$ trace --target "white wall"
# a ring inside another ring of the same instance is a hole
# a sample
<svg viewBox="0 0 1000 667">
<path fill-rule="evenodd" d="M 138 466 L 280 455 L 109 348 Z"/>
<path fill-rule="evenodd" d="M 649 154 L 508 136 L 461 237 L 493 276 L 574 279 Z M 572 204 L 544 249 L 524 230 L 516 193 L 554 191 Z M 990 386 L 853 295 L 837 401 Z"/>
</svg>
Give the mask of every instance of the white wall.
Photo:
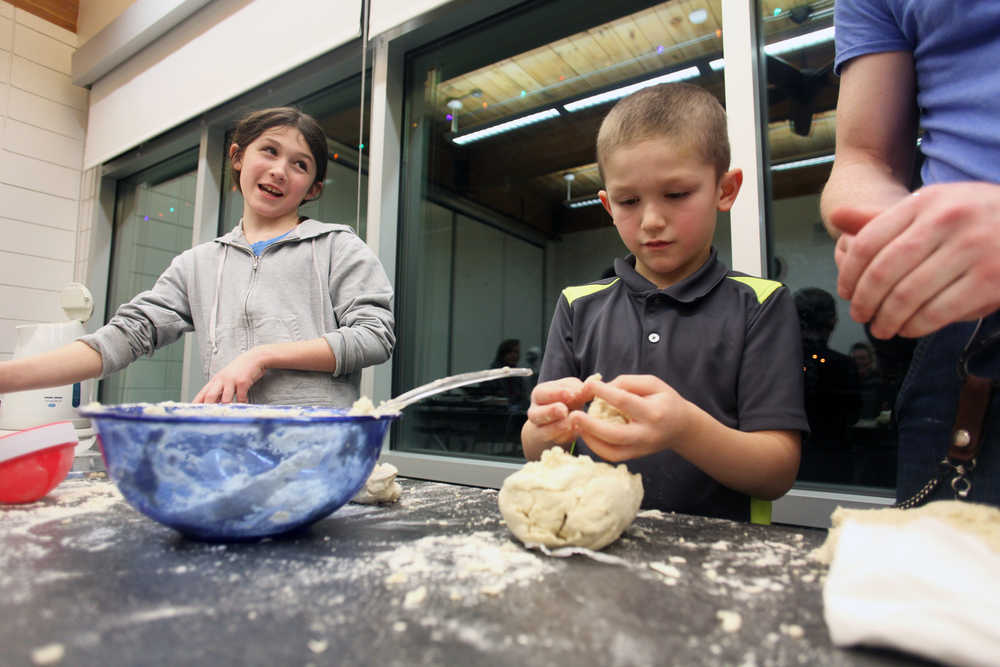
<svg viewBox="0 0 1000 667">
<path fill-rule="evenodd" d="M 70 59 L 78 43 L 76 35 L 0 0 L 0 185 L 0 289 L 0 359 L 10 358 L 14 350 L 16 325 L 66 319 L 59 306 L 59 291 L 74 278 L 74 265 L 82 184 L 82 160 L 87 115 L 88 91 L 70 84 Z"/>
<path fill-rule="evenodd" d="M 84 164 L 90 167 L 104 162 L 248 90 L 350 41 L 359 35 L 360 0 L 296 0 L 293 4 L 280 0 L 214 0 L 94 83 L 92 87 Z"/>
<path fill-rule="evenodd" d="M 81 45 L 85 43 L 124 12 L 135 0 L 79 0 L 77 30 L 77 36 Z"/>
</svg>

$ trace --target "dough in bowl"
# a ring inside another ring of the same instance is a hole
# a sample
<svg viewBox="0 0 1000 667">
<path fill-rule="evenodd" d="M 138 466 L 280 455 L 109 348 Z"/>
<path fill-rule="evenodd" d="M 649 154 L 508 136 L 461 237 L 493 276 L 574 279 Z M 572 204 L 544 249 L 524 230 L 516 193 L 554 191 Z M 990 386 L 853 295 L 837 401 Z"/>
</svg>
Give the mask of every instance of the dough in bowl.
<svg viewBox="0 0 1000 667">
<path fill-rule="evenodd" d="M 527 545 L 541 544 L 550 547 L 575 546 L 598 550 L 615 541 L 632 522 L 640 506 L 643 495 L 641 475 L 630 473 L 625 465 L 614 466 L 594 461 L 588 457 L 568 455 L 559 446 L 543 451 L 540 461 L 530 462 L 505 480 L 498 497 L 500 511 L 513 534 Z"/>
</svg>

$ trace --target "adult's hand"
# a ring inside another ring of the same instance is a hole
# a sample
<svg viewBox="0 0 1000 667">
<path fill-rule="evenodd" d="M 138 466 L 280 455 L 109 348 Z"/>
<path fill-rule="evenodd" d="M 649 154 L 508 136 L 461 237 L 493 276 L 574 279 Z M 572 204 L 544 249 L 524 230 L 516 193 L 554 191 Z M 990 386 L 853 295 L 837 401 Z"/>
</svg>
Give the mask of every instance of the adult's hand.
<svg viewBox="0 0 1000 667">
<path fill-rule="evenodd" d="M 1000 185 L 972 182 L 933 185 L 921 189 L 881 212 L 842 207 L 831 212 L 830 223 L 843 233 L 836 246 L 835 257 L 839 272 L 838 294 L 851 302 L 851 317 L 859 322 L 869 323 L 873 336 L 886 339 L 896 335 L 918 337 L 931 333 L 951 323 L 985 316 L 1000 307 Z"/>
</svg>

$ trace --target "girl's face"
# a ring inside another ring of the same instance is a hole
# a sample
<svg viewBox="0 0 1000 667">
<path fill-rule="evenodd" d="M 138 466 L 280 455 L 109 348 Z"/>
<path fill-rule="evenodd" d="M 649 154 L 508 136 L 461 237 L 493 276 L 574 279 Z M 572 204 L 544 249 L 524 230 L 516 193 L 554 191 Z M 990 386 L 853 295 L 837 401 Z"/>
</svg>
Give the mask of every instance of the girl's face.
<svg viewBox="0 0 1000 667">
<path fill-rule="evenodd" d="M 269 223 L 298 219 L 298 208 L 303 200 L 318 195 L 322 187 L 322 183 L 315 183 L 316 173 L 315 160 L 301 132 L 296 128 L 288 126 L 277 126 L 265 131 L 241 151 L 239 145 L 233 144 L 230 149 L 230 155 L 234 168 L 240 171 L 239 184 L 244 200 L 244 222 Z"/>
</svg>

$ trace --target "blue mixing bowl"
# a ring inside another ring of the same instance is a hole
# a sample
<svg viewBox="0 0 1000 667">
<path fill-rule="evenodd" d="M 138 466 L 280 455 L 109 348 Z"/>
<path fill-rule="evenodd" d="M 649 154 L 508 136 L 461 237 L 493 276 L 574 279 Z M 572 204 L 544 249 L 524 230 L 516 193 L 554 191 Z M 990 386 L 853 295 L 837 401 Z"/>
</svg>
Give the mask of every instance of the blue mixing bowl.
<svg viewBox="0 0 1000 667">
<path fill-rule="evenodd" d="M 247 540 L 275 535 L 308 525 L 332 513 L 355 495 L 372 471 L 388 426 L 399 413 L 375 417 L 349 415 L 343 410 L 286 406 L 232 405 L 160 404 L 89 405 L 79 412 L 93 420 L 110 478 L 115 482 L 127 502 L 147 516 L 194 538 L 213 541 Z"/>
</svg>

